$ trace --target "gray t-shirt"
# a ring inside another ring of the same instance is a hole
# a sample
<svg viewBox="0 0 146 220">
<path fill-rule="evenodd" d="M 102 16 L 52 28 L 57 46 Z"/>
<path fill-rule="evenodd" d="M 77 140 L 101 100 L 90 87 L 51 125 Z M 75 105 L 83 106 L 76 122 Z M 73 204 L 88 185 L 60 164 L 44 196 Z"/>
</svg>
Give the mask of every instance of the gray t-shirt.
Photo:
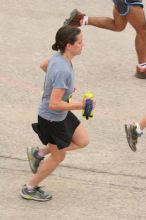
<svg viewBox="0 0 146 220">
<path fill-rule="evenodd" d="M 44 90 L 41 102 L 39 108 L 38 114 L 43 118 L 50 121 L 60 121 L 64 120 L 66 116 L 68 111 L 64 111 L 52 110 L 49 109 L 49 102 L 51 94 L 53 88 L 61 88 L 65 89 L 65 92 L 63 98 L 64 101 L 68 101 L 67 100 L 70 94 L 71 95 L 74 90 L 74 73 L 73 68 L 71 63 L 64 58 L 61 54 L 62 53 L 57 53 L 53 55 L 49 60 L 47 71 L 44 84 Z"/>
</svg>

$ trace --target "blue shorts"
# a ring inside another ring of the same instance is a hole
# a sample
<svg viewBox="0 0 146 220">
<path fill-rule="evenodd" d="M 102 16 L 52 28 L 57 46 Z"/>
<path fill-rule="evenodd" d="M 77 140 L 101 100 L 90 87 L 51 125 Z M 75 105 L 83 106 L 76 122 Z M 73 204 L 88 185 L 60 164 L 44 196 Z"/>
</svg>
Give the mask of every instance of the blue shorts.
<svg viewBox="0 0 146 220">
<path fill-rule="evenodd" d="M 130 7 L 131 5 L 140 6 L 143 8 L 144 7 L 144 3 L 143 5 L 142 0 L 113 0 L 115 7 L 121 16 L 123 16 L 127 15 L 130 10 Z"/>
</svg>

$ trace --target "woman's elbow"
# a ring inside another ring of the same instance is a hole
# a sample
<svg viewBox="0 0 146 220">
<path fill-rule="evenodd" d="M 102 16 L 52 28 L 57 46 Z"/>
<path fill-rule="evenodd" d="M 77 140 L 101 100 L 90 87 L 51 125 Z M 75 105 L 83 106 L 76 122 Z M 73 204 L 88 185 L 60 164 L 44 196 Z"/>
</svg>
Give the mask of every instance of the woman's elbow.
<svg viewBox="0 0 146 220">
<path fill-rule="evenodd" d="M 48 59 L 44 59 L 40 64 L 40 68 L 44 71 L 46 72 L 47 70 L 49 59 L 47 58 Z"/>
<path fill-rule="evenodd" d="M 43 69 L 43 64 L 41 62 L 40 67 L 40 69 Z"/>
<path fill-rule="evenodd" d="M 40 64 L 40 69 L 42 69 L 45 73 L 47 71 L 47 67 L 46 67 L 42 64 Z"/>
</svg>

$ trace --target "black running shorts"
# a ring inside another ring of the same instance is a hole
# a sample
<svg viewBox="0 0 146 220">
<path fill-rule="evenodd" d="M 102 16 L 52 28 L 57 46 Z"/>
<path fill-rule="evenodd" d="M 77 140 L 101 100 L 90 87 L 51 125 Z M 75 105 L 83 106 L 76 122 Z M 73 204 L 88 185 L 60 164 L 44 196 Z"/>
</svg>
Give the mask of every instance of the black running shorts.
<svg viewBox="0 0 146 220">
<path fill-rule="evenodd" d="M 33 129 L 38 135 L 41 141 L 44 145 L 47 145 L 49 143 L 56 145 L 57 145 L 58 149 L 62 149 L 69 146 L 72 140 L 72 137 L 77 127 L 79 126 L 80 122 L 78 118 L 71 112 L 69 111 L 66 117 L 63 121 L 55 122 L 57 121 L 49 121 L 39 116 L 38 117 L 38 123 L 32 124 Z"/>
</svg>

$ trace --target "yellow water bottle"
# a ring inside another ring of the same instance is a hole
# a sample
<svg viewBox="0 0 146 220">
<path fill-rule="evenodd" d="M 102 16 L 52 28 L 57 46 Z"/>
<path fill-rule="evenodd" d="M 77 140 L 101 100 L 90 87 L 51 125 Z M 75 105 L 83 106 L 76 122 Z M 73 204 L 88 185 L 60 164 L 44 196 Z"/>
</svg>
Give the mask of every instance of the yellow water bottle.
<svg viewBox="0 0 146 220">
<path fill-rule="evenodd" d="M 93 101 L 94 97 L 93 93 L 92 93 L 88 91 L 88 92 L 85 93 L 83 97 L 83 99 L 85 103 L 85 107 L 82 111 L 82 115 L 84 118 L 85 116 L 88 121 L 89 118 L 93 118 Z"/>
</svg>

